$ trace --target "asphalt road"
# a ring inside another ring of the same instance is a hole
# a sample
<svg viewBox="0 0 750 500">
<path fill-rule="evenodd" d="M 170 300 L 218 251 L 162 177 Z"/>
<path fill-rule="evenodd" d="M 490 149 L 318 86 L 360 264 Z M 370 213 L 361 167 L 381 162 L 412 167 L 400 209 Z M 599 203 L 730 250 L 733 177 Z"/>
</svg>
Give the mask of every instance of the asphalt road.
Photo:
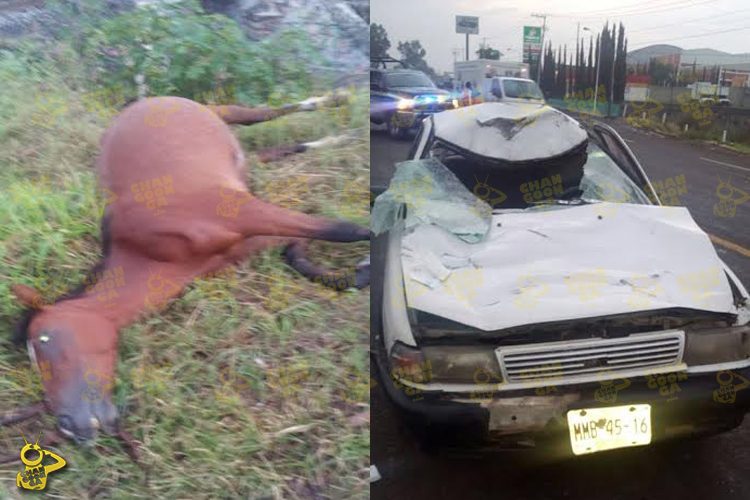
<svg viewBox="0 0 750 500">
<path fill-rule="evenodd" d="M 750 418 L 733 431 L 701 440 L 622 450 L 562 461 L 546 461 L 534 453 L 518 451 L 488 454 L 425 453 L 398 416 L 378 385 L 374 383 L 371 395 L 371 463 L 377 466 L 383 479 L 371 484 L 372 499 L 399 498 L 421 499 L 486 498 L 533 499 L 565 498 L 578 499 L 674 499 L 679 498 L 750 499 Z M 746 287 L 750 287 L 750 195 L 750 161 L 750 156 L 736 154 L 719 147 L 690 143 L 636 130 L 623 123 L 612 123 L 639 159 L 653 183 L 685 176 L 685 190 L 669 203 L 687 206 L 697 223 L 710 235 L 721 258 L 734 270 Z M 393 141 L 384 132 L 372 131 L 371 136 L 371 185 L 387 185 L 396 162 L 405 160 L 411 141 Z M 739 204 L 727 201 L 727 196 L 734 200 L 749 199 Z"/>
</svg>

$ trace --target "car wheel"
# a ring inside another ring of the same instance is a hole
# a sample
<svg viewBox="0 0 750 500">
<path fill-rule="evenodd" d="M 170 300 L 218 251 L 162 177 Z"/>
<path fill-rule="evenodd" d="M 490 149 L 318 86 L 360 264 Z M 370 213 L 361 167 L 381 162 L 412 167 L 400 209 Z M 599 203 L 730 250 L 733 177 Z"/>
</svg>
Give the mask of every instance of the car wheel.
<svg viewBox="0 0 750 500">
<path fill-rule="evenodd" d="M 388 132 L 391 137 L 395 139 L 404 139 L 407 133 L 407 129 L 398 126 L 396 122 L 396 118 L 395 114 L 392 114 L 387 121 Z"/>
</svg>

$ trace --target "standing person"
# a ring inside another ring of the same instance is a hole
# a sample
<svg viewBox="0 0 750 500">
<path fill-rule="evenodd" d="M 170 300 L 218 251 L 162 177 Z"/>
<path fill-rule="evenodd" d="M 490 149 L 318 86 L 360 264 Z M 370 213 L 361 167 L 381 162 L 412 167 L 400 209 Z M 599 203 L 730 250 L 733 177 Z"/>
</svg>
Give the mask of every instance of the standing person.
<svg viewBox="0 0 750 500">
<path fill-rule="evenodd" d="M 465 87 L 463 95 L 463 104 L 464 106 L 468 106 L 472 105 L 473 91 L 473 87 L 471 81 L 467 81 L 465 85 Z"/>
</svg>

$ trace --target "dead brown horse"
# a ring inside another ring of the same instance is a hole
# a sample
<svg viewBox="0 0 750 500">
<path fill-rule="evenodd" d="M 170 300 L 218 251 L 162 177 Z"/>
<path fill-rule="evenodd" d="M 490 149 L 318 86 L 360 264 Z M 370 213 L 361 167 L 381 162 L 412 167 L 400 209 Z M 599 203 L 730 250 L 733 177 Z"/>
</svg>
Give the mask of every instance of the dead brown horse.
<svg viewBox="0 0 750 500">
<path fill-rule="evenodd" d="M 312 216 L 270 204 L 249 194 L 245 181 L 245 156 L 227 124 L 250 124 L 272 119 L 280 115 L 312 107 L 310 100 L 280 109 L 246 108 L 235 106 L 205 106 L 183 98 L 161 97 L 142 100 L 124 109 L 104 135 L 97 167 L 101 186 L 110 197 L 102 222 L 103 260 L 81 291 L 50 305 L 43 305 L 39 293 L 29 287 L 17 284 L 12 290 L 24 304 L 33 308 L 20 326 L 27 340 L 29 354 L 42 376 L 48 408 L 56 415 L 61 433 L 80 441 L 92 440 L 99 428 L 109 433 L 117 432 L 117 411 L 111 400 L 119 330 L 147 312 L 158 310 L 196 278 L 216 271 L 270 247 L 289 244 L 286 254 L 292 266 L 312 279 L 323 272 L 304 258 L 303 244 L 308 238 L 345 243 L 369 239 L 369 229 L 347 222 Z M 307 148 L 303 145 L 270 151 L 270 159 Z M 357 286 L 365 286 L 366 277 L 358 275 Z"/>
</svg>

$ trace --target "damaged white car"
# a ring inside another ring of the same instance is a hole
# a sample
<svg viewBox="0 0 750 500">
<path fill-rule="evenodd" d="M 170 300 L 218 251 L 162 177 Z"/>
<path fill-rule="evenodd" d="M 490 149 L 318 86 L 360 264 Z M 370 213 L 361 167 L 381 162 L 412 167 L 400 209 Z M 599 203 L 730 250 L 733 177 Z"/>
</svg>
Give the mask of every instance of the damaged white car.
<svg viewBox="0 0 750 500">
<path fill-rule="evenodd" d="M 399 165 L 389 188 L 376 199 L 373 211 L 373 265 L 372 354 L 388 396 L 429 439 L 499 446 L 547 445 L 563 454 L 583 454 L 618 448 L 647 445 L 664 438 L 729 430 L 740 424 L 750 405 L 750 315 L 747 292 L 684 207 L 664 207 L 632 152 L 612 128 L 598 123 L 590 129 L 548 106 L 487 103 L 432 115 L 424 121 L 408 160 Z"/>
</svg>

